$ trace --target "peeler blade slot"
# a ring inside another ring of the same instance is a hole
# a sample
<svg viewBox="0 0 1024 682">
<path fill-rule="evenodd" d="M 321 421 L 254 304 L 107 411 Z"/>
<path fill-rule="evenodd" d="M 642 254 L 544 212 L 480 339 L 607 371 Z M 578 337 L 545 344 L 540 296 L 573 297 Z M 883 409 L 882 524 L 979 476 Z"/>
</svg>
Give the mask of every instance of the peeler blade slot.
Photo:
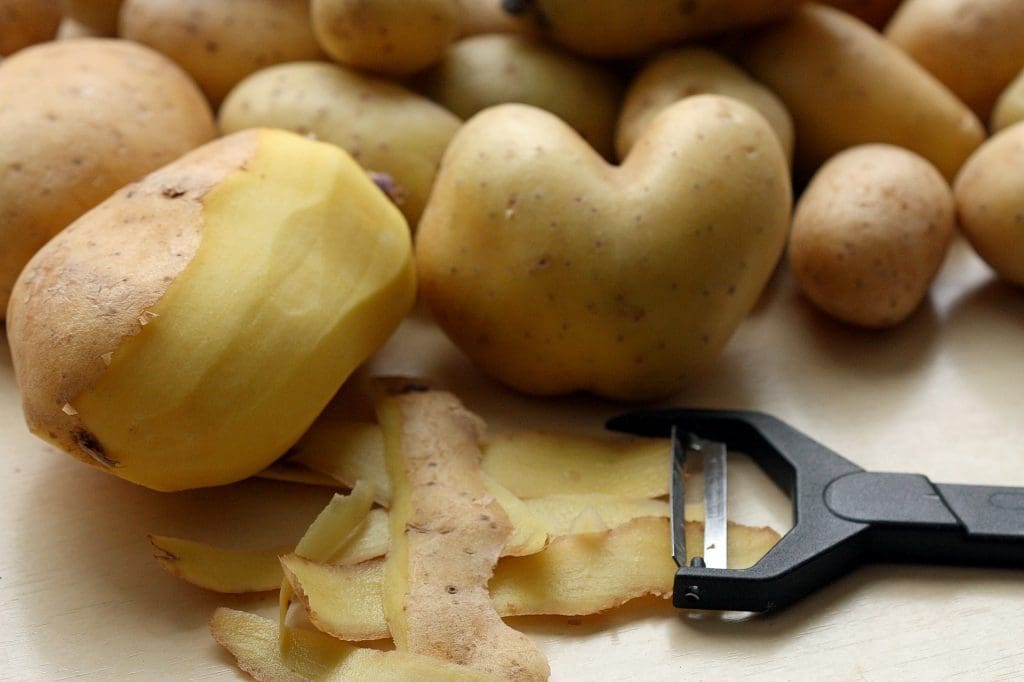
<svg viewBox="0 0 1024 682">
<path fill-rule="evenodd" d="M 687 457 L 687 449 L 684 445 L 676 429 L 673 425 L 671 432 L 671 453 L 670 521 L 672 530 L 671 540 L 672 544 L 672 555 L 678 567 L 685 566 L 687 557 L 685 533 L 685 473 Z"/>
</svg>

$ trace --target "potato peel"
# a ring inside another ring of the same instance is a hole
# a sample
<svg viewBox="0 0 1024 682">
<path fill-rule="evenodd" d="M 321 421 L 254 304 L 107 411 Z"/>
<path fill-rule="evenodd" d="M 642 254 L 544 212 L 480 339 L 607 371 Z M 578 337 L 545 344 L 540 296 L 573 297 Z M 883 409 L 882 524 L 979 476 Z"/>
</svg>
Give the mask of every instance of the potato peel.
<svg viewBox="0 0 1024 682">
<path fill-rule="evenodd" d="M 496 678 L 453 664 L 410 653 L 356 647 L 316 631 L 294 629 L 290 630 L 290 649 L 283 655 L 278 645 L 279 633 L 277 625 L 273 621 L 253 614 L 226 608 L 218 608 L 211 617 L 209 625 L 213 638 L 235 658 L 240 668 L 260 682 L 306 682 L 313 680 L 333 682 L 337 680 L 376 682 L 496 682 Z"/>
<path fill-rule="evenodd" d="M 288 461 L 308 468 L 351 487 L 359 480 L 367 480 L 375 485 L 375 501 L 382 506 L 388 506 L 391 493 L 390 483 L 384 463 L 384 451 L 383 438 L 379 425 L 365 422 L 323 418 L 316 421 L 298 443 L 293 447 Z"/>
<path fill-rule="evenodd" d="M 166 536 L 150 535 L 149 540 L 159 553 L 154 555 L 161 567 L 169 573 L 196 586 L 222 593 L 244 593 L 271 591 L 280 588 L 282 577 L 278 556 L 293 551 L 293 546 L 253 550 L 222 548 L 190 540 Z"/>
<path fill-rule="evenodd" d="M 392 485 L 391 544 L 386 560 L 384 582 L 384 612 L 397 649 L 428 655 L 513 680 L 545 680 L 550 674 L 548 663 L 534 641 L 503 623 L 488 596 L 487 585 L 501 552 L 514 531 L 508 516 L 486 488 L 481 471 L 479 442 L 485 425 L 449 393 L 416 390 L 383 399 L 378 406 L 378 417 L 384 432 L 385 456 Z"/>
<path fill-rule="evenodd" d="M 525 557 L 508 557 L 499 561 L 488 587 L 496 611 L 503 617 L 519 615 L 549 615 L 576 616 L 594 614 L 622 604 L 634 598 L 649 595 L 666 597 L 671 594 L 676 567 L 670 555 L 669 520 L 645 516 L 604 532 L 558 537 L 544 551 Z M 388 637 L 388 629 L 384 608 L 384 562 L 378 559 L 356 565 L 332 566 L 287 557 L 294 581 L 302 586 L 304 605 L 312 621 L 337 638 L 353 641 Z M 728 532 L 729 568 L 750 567 L 776 543 L 780 535 L 769 528 L 730 524 Z M 693 521 L 686 524 L 687 543 L 692 557 L 701 544 L 704 524 Z"/>
</svg>

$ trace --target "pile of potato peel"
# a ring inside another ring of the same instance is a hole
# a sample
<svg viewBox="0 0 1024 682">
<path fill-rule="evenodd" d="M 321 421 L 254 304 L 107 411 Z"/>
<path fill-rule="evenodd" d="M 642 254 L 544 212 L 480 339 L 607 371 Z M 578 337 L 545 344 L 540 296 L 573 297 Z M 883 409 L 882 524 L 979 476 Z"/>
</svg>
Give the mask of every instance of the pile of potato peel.
<svg viewBox="0 0 1024 682">
<path fill-rule="evenodd" d="M 370 508 L 376 495 L 373 482 L 357 481 L 348 495 L 336 494 L 295 547 L 234 550 L 177 538 L 150 536 L 163 569 L 199 587 L 226 593 L 263 592 L 281 588 L 280 623 L 220 608 L 210 621 L 214 637 L 237 658 L 239 666 L 260 680 L 307 679 L 301 669 L 313 657 L 325 667 L 311 679 L 353 674 L 343 666 L 400 675 L 407 665 L 437 679 L 451 679 L 453 664 L 469 679 L 547 679 L 547 664 L 538 649 L 498 619 L 518 615 L 582 616 L 601 612 L 640 596 L 670 596 L 674 571 L 669 545 L 668 506 L 660 489 L 643 498 L 600 492 L 610 474 L 643 481 L 635 461 L 622 457 L 616 472 L 590 467 L 586 456 L 562 457 L 569 491 L 520 499 L 486 473 L 483 423 L 448 392 L 419 390 L 386 397 L 380 402 L 388 471 L 408 476 L 386 500 L 391 509 Z M 564 452 L 611 452 L 631 450 L 636 456 L 666 466 L 668 443 L 528 433 L 504 435 L 504 443 L 544 439 L 552 444 L 565 443 Z M 730 566 L 750 566 L 779 539 L 774 530 L 730 525 Z M 387 654 L 357 648 L 359 643 L 393 639 L 397 649 Z M 293 600 L 301 605 L 306 626 L 288 625 L 288 604 Z M 336 469 L 345 469 L 344 460 L 363 454 L 343 446 L 335 449 Z M 689 546 L 701 546 L 701 522 L 687 523 Z M 310 626 L 332 639 L 309 633 Z M 530 466 L 528 459 L 519 465 L 524 473 Z"/>
</svg>

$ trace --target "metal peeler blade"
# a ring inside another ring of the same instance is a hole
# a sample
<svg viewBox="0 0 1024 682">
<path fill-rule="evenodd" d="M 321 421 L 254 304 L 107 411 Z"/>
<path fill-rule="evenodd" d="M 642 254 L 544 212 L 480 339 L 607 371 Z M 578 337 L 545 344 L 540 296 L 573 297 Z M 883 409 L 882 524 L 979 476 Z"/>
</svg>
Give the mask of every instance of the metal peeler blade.
<svg viewBox="0 0 1024 682">
<path fill-rule="evenodd" d="M 676 474 L 683 443 L 708 450 L 707 442 L 746 453 L 788 494 L 793 502 L 795 525 L 756 565 L 741 570 L 698 561 L 678 564 L 672 600 L 677 607 L 737 611 L 767 611 L 784 607 L 860 565 L 872 561 L 984 566 L 1024 567 L 1024 487 L 935 484 L 921 474 L 867 472 L 780 420 L 757 412 L 673 409 L 629 413 L 609 420 L 607 427 L 613 430 L 673 439 L 673 550 L 677 560 L 685 556 L 685 543 L 678 540 L 676 518 L 682 518 L 681 470 Z M 713 523 L 725 523 L 724 507 L 725 487 L 721 485 L 723 512 Z M 717 531 L 712 528 L 712 541 L 718 545 Z"/>
</svg>

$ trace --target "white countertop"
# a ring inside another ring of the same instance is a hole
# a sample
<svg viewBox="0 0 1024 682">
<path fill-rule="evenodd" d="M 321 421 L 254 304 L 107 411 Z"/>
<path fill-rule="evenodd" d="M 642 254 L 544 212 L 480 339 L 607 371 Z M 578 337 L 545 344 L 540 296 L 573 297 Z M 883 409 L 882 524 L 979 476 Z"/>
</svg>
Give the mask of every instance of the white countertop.
<svg viewBox="0 0 1024 682">
<path fill-rule="evenodd" d="M 6 680 L 167 680 L 246 679 L 208 635 L 206 620 L 218 604 L 272 614 L 276 595 L 230 597 L 201 591 L 164 573 L 153 559 L 146 533 L 176 535 L 240 546 L 278 544 L 297 537 L 330 495 L 326 490 L 256 480 L 221 488 L 168 495 L 147 491 L 79 464 L 29 435 L 24 427 L 5 338 L 0 340 L 0 499 L 5 510 L 0 536 L 0 677 Z M 757 409 L 773 413 L 867 469 L 921 472 L 935 481 L 1024 486 L 1024 292 L 998 283 L 963 243 L 955 246 L 927 305 L 903 326 L 880 334 L 855 330 L 823 318 L 797 296 L 785 272 L 776 278 L 757 310 L 739 331 L 712 372 L 671 402 L 691 406 Z M 643 600 L 600 616 L 571 621 L 565 618 L 523 618 L 510 621 L 538 640 L 550 658 L 553 680 L 808 679 L 1008 679 L 1024 676 L 1024 571 L 881 565 L 860 569 L 784 612 L 740 622 L 685 616 L 661 600 Z M 496 427 L 594 427 L 622 408 L 591 399 L 533 400 L 515 395 L 482 378 L 422 315 L 413 315 L 372 363 L 375 371 L 423 375 L 454 391 Z M 754 499 L 757 483 L 733 489 L 729 510 L 739 521 L 778 520 L 778 501 Z"/>
</svg>

